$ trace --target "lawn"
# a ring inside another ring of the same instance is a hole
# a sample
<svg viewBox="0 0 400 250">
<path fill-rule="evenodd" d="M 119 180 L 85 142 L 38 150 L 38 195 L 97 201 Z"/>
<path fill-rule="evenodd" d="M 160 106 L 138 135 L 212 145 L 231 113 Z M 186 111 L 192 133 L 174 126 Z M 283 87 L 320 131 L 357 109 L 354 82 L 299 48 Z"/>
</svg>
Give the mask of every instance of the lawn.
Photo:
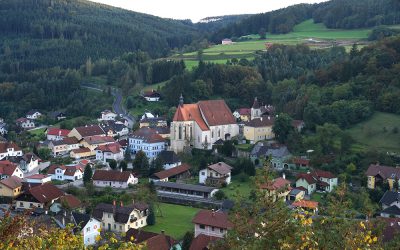
<svg viewBox="0 0 400 250">
<path fill-rule="evenodd" d="M 241 180 L 239 180 L 238 176 L 233 176 L 230 185 L 224 188 L 220 188 L 222 189 L 229 199 L 235 199 L 238 194 L 241 196 L 246 197 L 248 197 L 249 196 L 251 191 L 253 188 L 253 184 L 251 180 L 249 179 L 248 178 L 245 182 L 241 182 Z"/>
<path fill-rule="evenodd" d="M 237 144 L 239 145 L 235 145 L 235 146 L 237 149 L 249 152 L 251 151 L 254 145 L 252 144 Z"/>
<path fill-rule="evenodd" d="M 191 221 L 195 215 L 200 209 L 186 206 L 177 205 L 162 203 L 160 203 L 160 209 L 163 216 L 161 217 L 159 212 L 155 206 L 156 212 L 156 224 L 151 226 L 146 226 L 143 230 L 158 233 L 160 233 L 163 229 L 167 235 L 169 235 L 178 240 L 183 238 L 184 234 L 188 231 L 193 231 L 194 227 Z"/>
<path fill-rule="evenodd" d="M 323 201 L 323 194 L 314 192 L 311 196 L 311 200 L 316 201 L 320 203 Z"/>
<path fill-rule="evenodd" d="M 398 155 L 400 152 L 400 131 L 396 133 L 394 130 L 396 126 L 398 131 L 400 128 L 400 115 L 379 112 L 375 112 L 375 114 L 368 120 L 364 122 L 360 123 L 349 129 L 346 131 L 354 138 L 356 142 L 356 148 L 360 149 L 363 148 L 367 148 L 374 149 L 387 152 L 396 152 Z"/>
<path fill-rule="evenodd" d="M 46 128 L 42 128 L 38 129 L 30 130 L 29 132 L 31 135 L 40 137 L 44 135 Z"/>
</svg>

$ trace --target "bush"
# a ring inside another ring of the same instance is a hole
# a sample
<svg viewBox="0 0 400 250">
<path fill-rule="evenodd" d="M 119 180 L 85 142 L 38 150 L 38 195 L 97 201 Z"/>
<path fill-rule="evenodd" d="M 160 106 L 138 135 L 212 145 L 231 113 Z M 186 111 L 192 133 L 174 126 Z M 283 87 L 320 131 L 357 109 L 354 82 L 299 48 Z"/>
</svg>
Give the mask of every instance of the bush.
<svg viewBox="0 0 400 250">
<path fill-rule="evenodd" d="M 399 131 L 398 127 L 394 127 L 392 130 L 392 131 L 393 134 L 397 134 L 399 132 L 398 129 Z"/>
<path fill-rule="evenodd" d="M 243 183 L 248 181 L 249 177 L 248 175 L 242 172 L 243 173 L 241 173 L 236 177 L 240 180 L 239 181 Z"/>
<path fill-rule="evenodd" d="M 214 196 L 216 200 L 221 200 L 226 199 L 226 195 L 225 194 L 222 190 L 218 190 L 214 195 Z"/>
</svg>

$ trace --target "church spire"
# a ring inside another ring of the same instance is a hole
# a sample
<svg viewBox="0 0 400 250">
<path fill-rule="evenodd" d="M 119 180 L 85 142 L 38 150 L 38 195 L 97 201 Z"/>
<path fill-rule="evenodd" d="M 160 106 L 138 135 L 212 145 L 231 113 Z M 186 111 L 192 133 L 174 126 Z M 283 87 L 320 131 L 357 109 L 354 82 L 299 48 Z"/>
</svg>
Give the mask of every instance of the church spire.
<svg viewBox="0 0 400 250">
<path fill-rule="evenodd" d="M 181 93 L 179 100 L 179 106 L 183 107 L 184 103 L 183 95 Z"/>
<path fill-rule="evenodd" d="M 259 109 L 260 107 L 260 105 L 259 105 L 257 97 L 255 97 L 252 108 L 255 109 Z"/>
</svg>

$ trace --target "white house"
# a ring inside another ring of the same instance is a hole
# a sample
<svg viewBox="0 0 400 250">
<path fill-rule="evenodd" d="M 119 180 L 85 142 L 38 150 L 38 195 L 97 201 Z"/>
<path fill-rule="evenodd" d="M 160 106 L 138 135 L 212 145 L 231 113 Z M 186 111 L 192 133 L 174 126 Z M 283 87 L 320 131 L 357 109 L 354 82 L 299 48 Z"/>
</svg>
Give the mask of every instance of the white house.
<svg viewBox="0 0 400 250">
<path fill-rule="evenodd" d="M 127 171 L 105 170 L 96 170 L 94 174 L 92 179 L 93 181 L 93 185 L 99 187 L 103 187 L 124 188 L 122 189 L 128 188 L 130 184 L 133 185 L 138 183 L 138 178 L 134 176 L 131 172 Z"/>
<path fill-rule="evenodd" d="M 16 157 L 21 156 L 23 155 L 22 151 L 18 146 L 16 143 L 10 142 L 0 142 L 0 160 L 1 160 L 7 157 Z"/>
<path fill-rule="evenodd" d="M 52 128 L 48 128 L 46 134 L 47 140 L 61 140 L 68 137 L 68 135 L 70 132 L 71 131 L 66 129 Z"/>
<path fill-rule="evenodd" d="M 7 127 L 6 123 L 2 122 L 0 122 L 0 135 L 4 135 L 8 133 Z"/>
<path fill-rule="evenodd" d="M 152 91 L 148 91 L 143 94 L 143 98 L 144 97 L 146 101 L 151 102 L 157 102 L 159 101 L 161 97 L 160 93 L 156 92 L 158 91 L 153 90 Z"/>
<path fill-rule="evenodd" d="M 38 110 L 31 110 L 26 114 L 26 118 L 30 119 L 35 120 L 41 117 L 42 116 L 42 112 L 41 114 Z"/>
<path fill-rule="evenodd" d="M 39 166 L 39 157 L 38 157 L 33 153 L 27 153 L 23 155 L 20 164 L 21 169 L 26 172 L 30 172 L 31 171 Z"/>
<path fill-rule="evenodd" d="M 114 142 L 114 143 L 103 145 L 98 146 L 95 150 L 96 152 L 96 160 L 106 162 L 109 160 L 113 160 L 118 161 L 123 160 L 124 156 L 124 151 L 118 142 Z"/>
<path fill-rule="evenodd" d="M 143 127 L 132 133 L 129 137 L 129 148 L 132 154 L 135 154 L 142 150 L 146 155 L 151 160 L 155 158 L 159 155 L 161 151 L 165 150 L 165 143 L 166 143 L 165 139 L 158 134 L 156 130 L 147 127 Z"/>
<path fill-rule="evenodd" d="M 222 40 L 221 43 L 223 45 L 229 45 L 233 43 L 234 42 L 230 39 L 226 38 Z"/>
<path fill-rule="evenodd" d="M 225 182 L 228 186 L 229 185 L 231 181 L 231 171 L 232 167 L 227 164 L 223 162 L 219 162 L 215 164 L 213 164 L 204 169 L 200 170 L 199 175 L 199 183 L 203 184 L 214 185 L 221 185 Z"/>
<path fill-rule="evenodd" d="M 296 179 L 296 187 L 302 187 L 306 190 L 306 194 L 310 195 L 314 192 L 316 191 L 327 192 L 331 192 L 338 184 L 338 179 L 331 172 L 319 170 L 316 170 L 311 173 L 301 174 L 298 175 Z"/>
<path fill-rule="evenodd" d="M 213 211 L 207 210 L 200 210 L 195 216 L 192 221 L 195 226 L 195 230 L 194 238 L 201 234 L 222 238 L 227 234 L 228 229 L 232 228 L 233 224 L 229 221 L 228 214 L 222 212 L 211 210 Z"/>
<path fill-rule="evenodd" d="M 101 222 L 95 218 L 91 217 L 90 215 L 72 212 L 72 220 L 74 224 L 79 230 L 80 233 L 83 237 L 84 241 L 84 245 L 87 246 L 96 244 L 96 239 L 99 235 L 100 237 Z"/>
<path fill-rule="evenodd" d="M 99 124 L 99 125 L 103 130 L 107 136 L 112 136 L 110 137 L 119 136 L 123 136 L 128 135 L 129 131 L 128 127 L 122 122 L 118 121 L 104 121 Z"/>
<path fill-rule="evenodd" d="M 195 104 L 183 104 L 183 97 L 181 96 L 179 105 L 174 116 L 170 129 L 171 149 L 177 153 L 184 151 L 185 148 L 212 149 L 212 147 L 216 141 L 225 140 L 229 140 L 233 137 L 239 135 L 239 127 L 234 116 L 224 100 L 215 100 L 201 101 Z"/>
<path fill-rule="evenodd" d="M 36 174 L 29 176 L 25 177 L 25 182 L 35 184 L 43 184 L 49 182 L 51 182 L 51 175 Z"/>
<path fill-rule="evenodd" d="M 162 151 L 158 156 L 158 158 L 160 158 L 163 164 L 163 168 L 167 170 L 168 169 L 176 167 L 182 164 L 182 161 L 174 151 Z"/>
<path fill-rule="evenodd" d="M 51 179 L 53 180 L 66 181 L 74 181 L 79 180 L 83 178 L 83 172 L 82 166 L 78 164 L 78 165 L 67 166 L 61 165 L 52 165 L 49 167 L 48 174 L 51 175 Z"/>
<path fill-rule="evenodd" d="M 101 112 L 101 118 L 98 120 L 107 121 L 114 121 L 118 115 L 116 113 L 112 112 L 109 110 L 105 110 Z"/>
<path fill-rule="evenodd" d="M 35 122 L 33 120 L 25 118 L 20 118 L 16 120 L 16 122 L 17 126 L 21 127 L 23 129 L 30 129 L 35 128 Z"/>
<path fill-rule="evenodd" d="M 24 177 L 23 172 L 18 165 L 7 160 L 2 160 L 4 161 L 0 161 L 0 180 L 2 179 L 6 179 L 12 176 L 14 176 L 18 177 L 22 179 Z"/>
</svg>

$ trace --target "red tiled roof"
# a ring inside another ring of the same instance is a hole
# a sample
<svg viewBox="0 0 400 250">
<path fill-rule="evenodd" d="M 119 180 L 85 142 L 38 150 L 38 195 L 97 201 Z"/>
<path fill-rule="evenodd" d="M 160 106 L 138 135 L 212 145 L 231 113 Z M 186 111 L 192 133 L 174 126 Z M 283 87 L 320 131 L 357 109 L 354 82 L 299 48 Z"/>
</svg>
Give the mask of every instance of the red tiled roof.
<svg viewBox="0 0 400 250">
<path fill-rule="evenodd" d="M 96 144 L 112 143 L 116 141 L 115 140 L 113 137 L 107 136 L 93 135 L 95 136 L 90 136 L 84 137 L 84 139 L 87 143 L 91 145 Z"/>
<path fill-rule="evenodd" d="M 121 147 L 127 147 L 129 143 L 127 139 L 122 139 L 124 140 L 119 140 L 118 143 L 119 143 Z"/>
<path fill-rule="evenodd" d="M 228 219 L 228 215 L 222 212 L 216 212 L 208 210 L 200 210 L 195 216 L 192 221 L 193 223 L 217 227 L 220 228 L 228 229 L 233 227 L 233 225 Z"/>
<path fill-rule="evenodd" d="M 0 161 L 0 174 L 2 175 L 6 175 L 11 176 L 15 171 L 18 166 L 16 166 L 18 165 L 7 160 L 3 160 L 5 161 Z"/>
<path fill-rule="evenodd" d="M 294 158 L 293 161 L 294 164 L 307 165 L 309 165 L 310 160 L 302 158 Z"/>
<path fill-rule="evenodd" d="M 209 130 L 208 126 L 207 125 L 203 119 L 201 114 L 199 108 L 198 104 L 184 104 L 183 106 L 179 105 L 174 116 L 173 121 L 194 121 L 197 123 L 201 130 L 205 131 Z"/>
<path fill-rule="evenodd" d="M 306 180 L 308 184 L 313 184 L 317 182 L 317 180 L 313 178 L 314 177 L 310 174 L 303 173 L 299 174 L 298 173 L 296 180 L 296 181 L 300 179 L 304 179 Z"/>
<path fill-rule="evenodd" d="M 198 105 L 201 113 L 203 115 L 208 126 L 224 125 L 229 124 L 236 124 L 236 120 L 232 114 L 232 112 L 227 105 L 224 100 L 209 100 L 205 101 L 199 101 Z"/>
<path fill-rule="evenodd" d="M 90 149 L 85 147 L 86 148 L 81 148 L 72 150 L 72 152 L 76 154 L 85 153 L 91 152 L 91 151 Z"/>
<path fill-rule="evenodd" d="M 312 173 L 318 177 L 326 178 L 329 179 L 336 178 L 331 172 L 322 170 L 316 170 Z"/>
<path fill-rule="evenodd" d="M 390 178 L 400 178 L 400 168 L 391 167 L 387 166 L 383 166 L 378 164 L 371 164 L 368 169 L 366 173 L 367 176 L 375 176 L 379 174 L 380 175 L 385 179 Z"/>
<path fill-rule="evenodd" d="M 105 135 L 104 131 L 103 131 L 99 125 L 88 125 L 86 126 L 76 127 L 77 132 L 83 137 L 99 135 Z"/>
<path fill-rule="evenodd" d="M 78 144 L 79 142 L 77 138 L 75 137 L 65 137 L 67 138 L 63 138 L 63 140 L 62 140 L 64 144 L 70 145 L 74 144 Z"/>
<path fill-rule="evenodd" d="M 23 123 L 27 121 L 30 121 L 30 119 L 23 117 L 21 118 L 19 118 L 15 121 L 18 123 Z"/>
<path fill-rule="evenodd" d="M 8 148 L 13 148 L 15 152 L 16 151 L 21 151 L 21 150 L 17 144 L 13 142 L 0 142 L 0 153 L 6 153 Z"/>
<path fill-rule="evenodd" d="M 274 179 L 272 182 L 266 183 L 260 186 L 262 187 L 260 188 L 272 190 L 277 190 L 285 188 L 289 188 L 290 190 L 290 181 L 287 180 L 281 177 Z"/>
<path fill-rule="evenodd" d="M 120 152 L 121 148 L 120 144 L 118 142 L 114 142 L 116 143 L 113 143 L 105 145 L 101 145 L 96 148 L 96 150 L 99 150 L 103 152 L 110 152 L 114 154 L 116 154 Z"/>
<path fill-rule="evenodd" d="M 65 129 L 53 128 L 49 128 L 47 131 L 47 135 L 51 135 L 58 136 L 67 137 L 70 132 L 70 130 Z"/>
<path fill-rule="evenodd" d="M 273 126 L 274 124 L 274 117 L 263 117 L 259 118 L 256 118 L 249 121 L 245 123 L 245 126 L 254 127 L 262 127 Z"/>
<path fill-rule="evenodd" d="M 207 168 L 209 168 L 215 171 L 220 174 L 224 175 L 230 173 L 232 168 L 232 167 L 227 164 L 224 162 L 219 162 L 208 166 Z"/>
<path fill-rule="evenodd" d="M 249 108 L 241 108 L 236 111 L 241 115 L 249 115 L 247 116 L 251 115 L 251 109 Z"/>
<path fill-rule="evenodd" d="M 47 172 L 49 174 L 55 174 L 55 170 L 58 168 L 63 169 L 61 170 L 66 170 L 66 167 L 63 165 L 52 165 L 50 166 L 49 167 L 49 168 Z"/>
<path fill-rule="evenodd" d="M 171 237 L 163 234 L 159 234 L 151 238 L 146 241 L 146 249 L 151 250 L 168 250 L 172 248 L 172 246 L 176 244 L 178 242 Z"/>
<path fill-rule="evenodd" d="M 29 190 L 28 189 L 28 193 L 32 195 L 35 199 L 42 203 L 50 202 L 51 201 L 60 197 L 64 195 L 64 192 L 62 191 L 52 184 L 48 183 L 44 183 L 46 184 L 39 185 L 34 187 Z"/>
<path fill-rule="evenodd" d="M 185 172 L 190 170 L 190 166 L 187 164 L 182 164 L 182 165 L 172 168 L 155 173 L 153 175 L 159 179 L 162 179 L 172 177 L 176 175 L 181 174 Z"/>
<path fill-rule="evenodd" d="M 141 139 L 146 142 L 149 143 L 154 143 L 165 142 L 165 140 L 162 136 L 157 133 L 157 131 L 151 128 L 146 127 L 142 127 L 134 132 L 133 133 L 130 137 L 136 138 L 137 139 Z"/>
<path fill-rule="evenodd" d="M 306 208 L 315 209 L 317 208 L 319 203 L 315 201 L 303 200 L 298 200 L 300 201 L 296 201 L 292 203 L 292 206 L 297 207 Z"/>
<path fill-rule="evenodd" d="M 96 180 L 103 181 L 112 181 L 127 182 L 132 173 L 128 171 L 124 171 L 108 170 L 96 170 L 93 176 L 93 180 L 96 181 Z"/>
<path fill-rule="evenodd" d="M 74 176 L 77 170 L 78 171 L 84 172 L 83 171 L 80 165 L 71 166 L 57 165 L 52 165 L 49 167 L 48 174 L 55 174 L 55 170 L 58 168 L 65 170 L 64 175 L 70 176 Z"/>
<path fill-rule="evenodd" d="M 39 174 L 35 174 L 30 176 L 25 177 L 25 179 L 43 179 L 48 177 L 47 175 Z"/>
<path fill-rule="evenodd" d="M 69 207 L 68 208 L 74 209 L 75 208 L 79 208 L 81 205 L 81 201 L 77 198 L 74 196 L 70 194 L 68 194 L 66 195 L 61 197 L 60 200 L 60 201 L 62 205 L 65 204 Z"/>
<path fill-rule="evenodd" d="M 10 176 L 9 178 L 1 180 L 0 183 L 4 185 L 5 186 L 9 187 L 10 189 L 14 189 L 22 186 L 22 179 L 15 176 Z"/>
<path fill-rule="evenodd" d="M 221 239 L 221 238 L 210 236 L 204 234 L 200 234 L 195 238 L 194 238 L 189 249 L 190 250 L 205 250 L 210 249 L 210 245 L 211 243 Z"/>
</svg>

